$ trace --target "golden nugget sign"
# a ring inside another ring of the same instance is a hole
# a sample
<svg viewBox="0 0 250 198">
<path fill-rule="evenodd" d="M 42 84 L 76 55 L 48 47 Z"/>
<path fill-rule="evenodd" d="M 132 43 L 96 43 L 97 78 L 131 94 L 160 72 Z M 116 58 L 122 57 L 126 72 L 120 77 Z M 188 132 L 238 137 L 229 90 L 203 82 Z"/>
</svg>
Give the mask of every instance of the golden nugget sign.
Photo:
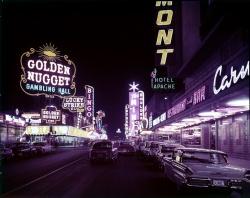
<svg viewBox="0 0 250 198">
<path fill-rule="evenodd" d="M 21 67 L 23 73 L 21 76 L 20 85 L 22 89 L 26 94 L 31 95 L 37 96 L 42 95 L 63 97 L 67 96 L 71 96 L 75 95 L 76 89 L 74 80 L 76 72 L 75 64 L 70 60 L 69 60 L 67 55 L 61 56 L 59 51 L 51 44 L 47 45 L 47 44 L 39 48 L 39 51 L 32 48 L 28 51 L 22 54 L 20 59 Z"/>
<path fill-rule="evenodd" d="M 45 109 L 41 109 L 41 119 L 47 123 L 45 124 L 57 124 L 55 123 L 61 120 L 61 111 L 59 110 L 54 106 L 46 106 Z"/>
</svg>

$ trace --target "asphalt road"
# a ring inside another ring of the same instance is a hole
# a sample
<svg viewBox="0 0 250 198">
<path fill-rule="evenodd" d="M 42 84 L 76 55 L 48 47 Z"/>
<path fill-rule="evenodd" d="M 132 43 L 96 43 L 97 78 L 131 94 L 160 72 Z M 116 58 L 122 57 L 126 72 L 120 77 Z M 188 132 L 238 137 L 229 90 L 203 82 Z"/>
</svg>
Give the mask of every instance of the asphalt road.
<svg viewBox="0 0 250 198">
<path fill-rule="evenodd" d="M 154 168 L 151 163 L 140 160 L 135 156 L 121 156 L 116 164 L 99 164 L 91 165 L 87 159 L 88 154 L 86 149 L 79 148 L 77 149 L 62 149 L 53 154 L 43 156 L 24 160 L 7 163 L 4 167 L 4 171 L 2 176 L 3 186 L 3 197 L 41 197 L 52 198 L 56 197 L 75 198 L 79 197 L 88 198 L 176 198 L 197 197 L 213 198 L 230 197 L 227 193 L 205 191 L 201 192 L 192 192 L 179 193 L 171 182 L 164 178 L 162 173 Z M 231 197 L 238 197 L 237 193 Z"/>
</svg>

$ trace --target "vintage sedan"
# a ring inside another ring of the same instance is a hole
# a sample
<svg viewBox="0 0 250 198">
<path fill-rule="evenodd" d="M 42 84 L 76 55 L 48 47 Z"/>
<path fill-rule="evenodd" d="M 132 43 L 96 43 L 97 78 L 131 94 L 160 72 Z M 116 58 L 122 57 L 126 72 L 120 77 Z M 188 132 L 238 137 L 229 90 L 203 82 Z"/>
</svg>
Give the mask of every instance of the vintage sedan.
<svg viewBox="0 0 250 198">
<path fill-rule="evenodd" d="M 186 148 L 183 145 L 171 143 L 168 143 L 160 145 L 159 151 L 157 152 L 155 160 L 155 163 L 158 168 L 163 171 L 164 167 L 164 159 L 162 158 L 172 159 L 172 155 L 174 150 L 178 148 Z"/>
<path fill-rule="evenodd" d="M 8 148 L 9 147 L 5 147 L 7 146 L 1 143 L 0 146 L 0 160 L 7 160 L 13 157 L 14 155 L 12 151 L 12 149 Z"/>
<path fill-rule="evenodd" d="M 37 153 L 39 154 L 52 153 L 50 152 L 54 151 L 54 149 L 52 145 L 46 142 L 33 142 L 33 144 L 32 144 L 34 148 L 35 148 Z"/>
<path fill-rule="evenodd" d="M 133 155 L 135 154 L 135 150 L 134 146 L 132 146 L 130 142 L 120 142 L 120 144 L 118 148 L 118 153 L 120 154 L 127 155 L 125 154 L 129 155 Z"/>
<path fill-rule="evenodd" d="M 117 161 L 118 157 L 118 153 L 117 148 L 115 148 L 112 142 L 108 140 L 101 140 L 99 141 L 95 141 L 92 146 L 89 152 L 89 158 L 91 163 L 97 162 L 98 161 L 102 161 L 102 162 L 106 161 L 113 162 Z"/>
<path fill-rule="evenodd" d="M 16 142 L 11 145 L 11 148 L 15 157 L 26 157 L 31 156 L 37 153 L 35 147 L 34 149 L 33 145 L 30 145 L 29 143 L 21 142 Z"/>
<path fill-rule="evenodd" d="M 242 188 L 243 182 L 250 182 L 250 171 L 244 168 L 238 167 L 228 164 L 227 159 L 227 154 L 221 151 L 211 150 L 207 149 L 189 148 L 177 148 L 173 153 L 172 159 L 164 158 L 164 172 L 165 176 L 175 183 L 178 189 L 191 188 L 217 188 L 228 189 L 241 190 Z"/>
</svg>

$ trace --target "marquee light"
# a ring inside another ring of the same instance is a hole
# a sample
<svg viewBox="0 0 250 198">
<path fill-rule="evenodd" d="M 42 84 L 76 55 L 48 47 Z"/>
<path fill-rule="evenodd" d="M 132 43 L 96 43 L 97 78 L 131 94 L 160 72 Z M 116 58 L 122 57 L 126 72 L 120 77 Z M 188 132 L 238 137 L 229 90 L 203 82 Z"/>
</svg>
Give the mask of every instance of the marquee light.
<svg viewBox="0 0 250 198">
<path fill-rule="evenodd" d="M 222 113 L 214 111 L 207 111 L 209 112 L 204 112 L 198 113 L 199 116 L 206 117 L 217 117 L 222 115 Z"/>
<path fill-rule="evenodd" d="M 131 90 L 134 92 L 139 90 L 138 85 L 139 87 L 139 84 L 135 84 L 135 82 L 131 83 L 133 84 L 129 84 L 130 88 L 128 89 Z"/>
<path fill-rule="evenodd" d="M 244 99 L 233 100 L 226 103 L 228 106 L 237 107 L 243 107 L 244 106 L 249 107 L 249 98 L 242 98 Z"/>
<path fill-rule="evenodd" d="M 197 118 L 185 118 L 181 120 L 184 122 L 199 122 L 201 120 Z"/>
</svg>

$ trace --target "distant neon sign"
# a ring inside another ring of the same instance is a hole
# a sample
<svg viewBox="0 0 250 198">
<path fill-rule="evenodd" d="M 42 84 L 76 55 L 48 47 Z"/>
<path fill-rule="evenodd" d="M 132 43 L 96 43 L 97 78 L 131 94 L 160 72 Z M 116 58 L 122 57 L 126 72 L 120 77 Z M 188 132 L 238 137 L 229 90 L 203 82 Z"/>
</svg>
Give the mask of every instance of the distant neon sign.
<svg viewBox="0 0 250 198">
<path fill-rule="evenodd" d="M 63 99 L 62 106 L 63 109 L 67 109 L 71 112 L 82 112 L 84 111 L 85 103 L 85 98 L 82 96 L 74 96 L 72 97 L 68 97 Z"/>
<path fill-rule="evenodd" d="M 230 76 L 226 75 L 223 76 L 222 74 L 223 72 L 223 68 L 221 64 L 216 70 L 213 82 L 213 93 L 216 95 L 220 92 L 226 89 L 231 87 L 232 85 L 237 83 L 240 80 L 242 80 L 249 76 L 249 60 L 246 65 L 247 66 L 242 65 L 239 71 L 238 71 L 232 66 L 230 70 Z"/>
<path fill-rule="evenodd" d="M 129 104 L 125 105 L 125 133 L 126 135 L 129 131 L 129 105 L 127 105 Z"/>
<path fill-rule="evenodd" d="M 55 45 L 47 44 L 37 50 L 32 48 L 28 51 L 22 54 L 20 60 L 22 72 L 20 83 L 21 88 L 25 93 L 29 95 L 36 96 L 42 95 L 63 97 L 67 96 L 71 96 L 75 95 L 76 89 L 74 80 L 76 72 L 75 64 L 70 60 L 69 60 L 67 55 L 61 56 L 59 51 L 53 46 Z"/>
<path fill-rule="evenodd" d="M 139 119 L 140 121 L 144 119 L 144 92 L 142 91 L 138 91 L 139 95 Z"/>
<path fill-rule="evenodd" d="M 55 124 L 59 121 L 61 121 L 61 111 L 59 110 L 54 106 L 47 106 L 43 109 L 41 109 L 41 119 L 47 123 L 45 124 Z"/>
<path fill-rule="evenodd" d="M 85 88 L 85 96 L 86 100 L 85 107 L 85 115 L 90 123 L 92 123 L 93 120 L 92 120 L 94 116 L 94 88 L 92 86 L 86 85 Z"/>
<path fill-rule="evenodd" d="M 169 118 L 185 110 L 186 110 L 187 99 L 186 98 L 184 99 L 176 105 L 169 109 L 167 113 L 167 117 Z"/>
</svg>

